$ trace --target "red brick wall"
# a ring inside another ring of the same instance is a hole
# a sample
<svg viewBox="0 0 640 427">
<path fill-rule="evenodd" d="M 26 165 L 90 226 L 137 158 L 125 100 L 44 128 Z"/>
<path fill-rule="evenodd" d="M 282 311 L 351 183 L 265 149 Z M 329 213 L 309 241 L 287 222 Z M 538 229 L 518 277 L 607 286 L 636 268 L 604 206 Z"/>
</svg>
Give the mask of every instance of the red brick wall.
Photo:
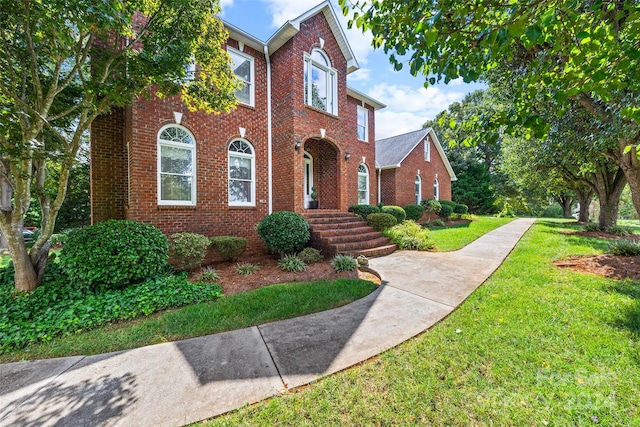
<svg viewBox="0 0 640 427">
<path fill-rule="evenodd" d="M 125 136 L 125 109 L 114 109 L 111 113 L 102 115 L 93 121 L 91 136 L 91 164 L 90 168 L 91 202 L 91 216 L 92 224 L 110 219 L 124 219 L 127 201 L 128 190 L 127 183 L 127 160 L 126 147 L 124 142 Z"/>
<path fill-rule="evenodd" d="M 380 176 L 381 198 L 380 202 L 385 205 L 396 205 L 396 173 L 397 169 L 396 168 L 392 169 L 388 169 L 380 171 Z"/>
</svg>

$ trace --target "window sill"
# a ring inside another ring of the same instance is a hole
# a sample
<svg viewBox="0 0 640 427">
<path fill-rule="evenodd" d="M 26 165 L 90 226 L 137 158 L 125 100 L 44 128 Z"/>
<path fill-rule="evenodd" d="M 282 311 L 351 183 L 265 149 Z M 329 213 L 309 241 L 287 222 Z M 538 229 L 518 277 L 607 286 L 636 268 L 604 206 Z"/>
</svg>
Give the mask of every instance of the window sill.
<svg viewBox="0 0 640 427">
<path fill-rule="evenodd" d="M 240 101 L 238 101 L 237 106 L 239 107 L 243 107 L 248 109 L 253 110 L 255 111 L 256 109 L 255 105 L 246 104 Z"/>
<path fill-rule="evenodd" d="M 253 210 L 257 209 L 257 206 L 253 205 L 254 206 L 233 205 L 228 205 L 228 208 L 231 210 Z"/>
<path fill-rule="evenodd" d="M 331 118 L 338 119 L 340 118 L 336 115 L 312 106 L 308 105 L 309 104 L 304 104 L 305 108 L 306 108 L 315 112 L 317 112 L 327 116 Z"/>
<path fill-rule="evenodd" d="M 158 210 L 195 210 L 197 207 L 197 205 L 180 205 L 162 204 L 158 204 L 157 207 Z"/>
<path fill-rule="evenodd" d="M 367 140 L 358 139 L 359 142 L 368 143 L 370 142 Z"/>
</svg>

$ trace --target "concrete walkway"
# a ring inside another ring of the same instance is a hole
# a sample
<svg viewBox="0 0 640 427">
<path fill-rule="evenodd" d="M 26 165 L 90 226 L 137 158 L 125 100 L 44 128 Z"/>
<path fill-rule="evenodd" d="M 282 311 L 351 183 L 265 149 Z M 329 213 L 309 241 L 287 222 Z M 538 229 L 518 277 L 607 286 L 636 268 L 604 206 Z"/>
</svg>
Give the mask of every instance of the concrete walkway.
<svg viewBox="0 0 640 427">
<path fill-rule="evenodd" d="M 151 426 L 178 426 L 214 416 L 269 397 L 354 365 L 397 345 L 429 328 L 450 313 L 497 269 L 532 223 L 532 219 L 518 219 L 489 233 L 457 252 L 439 253 L 400 251 L 388 256 L 371 260 L 370 265 L 384 280 L 383 285 L 369 296 L 343 307 L 302 317 L 220 334 L 95 356 L 80 356 L 0 365 L 0 426 Z"/>
</svg>

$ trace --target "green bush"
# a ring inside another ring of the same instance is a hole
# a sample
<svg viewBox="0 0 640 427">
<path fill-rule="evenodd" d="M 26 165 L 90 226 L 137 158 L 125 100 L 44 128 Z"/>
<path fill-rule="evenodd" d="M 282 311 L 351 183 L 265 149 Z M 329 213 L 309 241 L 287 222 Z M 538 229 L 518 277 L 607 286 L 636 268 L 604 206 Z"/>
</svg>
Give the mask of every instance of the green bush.
<svg viewBox="0 0 640 427">
<path fill-rule="evenodd" d="M 373 228 L 377 231 L 382 231 L 393 226 L 397 224 L 397 220 L 395 216 L 387 213 L 375 213 L 368 216 L 367 220 L 367 224 Z"/>
<path fill-rule="evenodd" d="M 629 236 L 634 234 L 633 232 L 633 228 L 629 227 L 622 226 L 616 225 L 614 225 L 607 228 L 606 231 L 608 233 L 620 236 Z"/>
<path fill-rule="evenodd" d="M 636 241 L 623 240 L 619 240 L 614 242 L 610 244 L 608 252 L 615 255 L 628 256 L 640 256 L 640 242 Z"/>
<path fill-rule="evenodd" d="M 72 283 L 79 285 L 87 285 L 93 288 L 116 288 L 139 282 L 164 270 L 168 260 L 168 240 L 157 228 L 145 223 L 126 220 L 110 220 L 83 228 L 69 235 L 67 242 L 60 253 L 59 261 Z"/>
<path fill-rule="evenodd" d="M 428 198 L 430 199 L 425 199 L 420 202 L 421 206 L 425 207 L 425 212 L 428 213 L 439 213 L 441 209 L 441 205 L 440 202 L 432 198 Z"/>
<path fill-rule="evenodd" d="M 296 255 L 286 255 L 279 260 L 278 265 L 284 270 L 290 272 L 300 272 L 306 270 L 307 265 Z"/>
<path fill-rule="evenodd" d="M 394 242 L 400 249 L 413 250 L 429 250 L 434 248 L 434 244 L 429 237 L 429 231 L 418 224 L 415 221 L 407 220 L 385 231 L 384 235 Z"/>
<path fill-rule="evenodd" d="M 367 218 L 370 214 L 376 213 L 380 213 L 381 211 L 379 207 L 374 205 L 358 204 L 360 205 L 353 205 L 348 208 L 348 211 L 360 216 L 365 222 Z"/>
<path fill-rule="evenodd" d="M 453 212 L 453 208 L 449 205 L 443 204 L 441 207 L 440 212 L 438 212 L 438 214 L 442 219 L 446 221 L 452 214 Z"/>
<path fill-rule="evenodd" d="M 459 215 L 463 215 L 468 213 L 468 206 L 464 204 L 456 204 L 454 208 L 453 212 Z"/>
<path fill-rule="evenodd" d="M 452 213 L 457 203 L 449 200 L 439 200 L 441 206 L 447 206 L 451 207 L 452 211 Z"/>
<path fill-rule="evenodd" d="M 332 259 L 330 263 L 333 269 L 338 272 L 351 271 L 355 270 L 358 265 L 357 260 L 353 257 L 349 255 L 338 254 Z"/>
<path fill-rule="evenodd" d="M 271 213 L 262 219 L 257 228 L 257 232 L 267 248 L 271 251 L 282 254 L 295 253 L 305 247 L 310 237 L 309 226 L 306 220 L 300 215 L 293 212 L 285 211 Z"/>
<path fill-rule="evenodd" d="M 592 232 L 601 231 L 601 228 L 599 224 L 595 222 L 588 222 L 588 223 L 584 225 L 584 230 L 588 232 Z"/>
<path fill-rule="evenodd" d="M 234 262 L 245 252 L 247 245 L 247 239 L 241 237 L 231 236 L 214 236 L 209 239 L 209 246 L 221 257 L 223 261 L 229 261 Z"/>
<path fill-rule="evenodd" d="M 220 275 L 215 268 L 211 267 L 212 266 L 208 266 L 204 268 L 203 268 L 198 275 L 198 279 L 201 281 L 210 281 L 212 282 L 217 281 L 220 279 Z"/>
<path fill-rule="evenodd" d="M 557 203 L 549 205 L 549 206 L 542 212 L 541 217 L 546 218 L 562 218 L 564 214 L 562 206 L 561 206 Z"/>
<path fill-rule="evenodd" d="M 260 270 L 260 267 L 254 264 L 248 263 L 243 263 L 245 264 L 240 264 L 236 266 L 236 272 L 241 275 L 250 275 Z"/>
<path fill-rule="evenodd" d="M 221 288 L 218 284 L 195 283 L 189 282 L 185 273 L 175 276 L 158 276 L 145 280 L 137 286 L 95 292 L 87 288 L 78 287 L 76 282 L 65 280 L 45 282 L 34 291 L 26 295 L 11 295 L 11 289 L 0 288 L 0 319 L 2 319 L 2 333 L 0 333 L 0 353 L 4 353 L 39 342 L 48 341 L 61 334 L 69 334 L 122 320 L 132 319 L 142 315 L 148 315 L 158 310 L 211 300 L 221 296 Z"/>
<path fill-rule="evenodd" d="M 406 213 L 403 208 L 402 208 L 398 206 L 384 206 L 381 211 L 385 213 L 393 215 L 396 219 L 398 224 L 399 223 L 400 223 L 406 219 Z"/>
<path fill-rule="evenodd" d="M 322 261 L 324 257 L 322 255 L 320 251 L 316 249 L 311 247 L 307 247 L 298 254 L 298 257 L 307 265 L 315 263 Z"/>
<path fill-rule="evenodd" d="M 444 227 L 445 225 L 445 223 L 440 219 L 435 219 L 429 223 L 425 223 L 425 226 L 428 227 L 432 228 L 435 227 Z"/>
<path fill-rule="evenodd" d="M 189 270 L 201 266 L 206 255 L 209 243 L 209 238 L 200 234 L 190 233 L 177 233 L 170 236 L 170 254 L 178 269 Z"/>
<path fill-rule="evenodd" d="M 406 219 L 410 220 L 417 221 L 422 217 L 425 211 L 424 207 L 420 205 L 412 204 L 408 204 L 410 205 L 407 205 L 403 208 L 406 214 Z"/>
</svg>

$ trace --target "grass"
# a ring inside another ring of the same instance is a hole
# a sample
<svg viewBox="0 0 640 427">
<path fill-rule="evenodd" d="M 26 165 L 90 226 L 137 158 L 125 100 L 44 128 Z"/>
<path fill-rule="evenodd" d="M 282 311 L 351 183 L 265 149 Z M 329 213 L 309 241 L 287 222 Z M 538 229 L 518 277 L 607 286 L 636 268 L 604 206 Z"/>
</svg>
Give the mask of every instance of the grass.
<svg viewBox="0 0 640 427">
<path fill-rule="evenodd" d="M 377 288 L 371 282 L 355 279 L 339 279 L 334 281 L 321 281 L 272 285 L 248 292 L 223 297 L 213 302 L 197 304 L 154 314 L 148 317 L 114 324 L 101 328 L 73 335 L 55 338 L 50 341 L 0 356 L 0 363 L 23 360 L 49 358 L 74 355 L 89 355 L 128 349 L 142 346 L 232 330 L 303 315 L 337 307 L 366 296 Z"/>
<path fill-rule="evenodd" d="M 457 250 L 467 245 L 481 236 L 492 230 L 512 221 L 515 218 L 499 218 L 483 216 L 477 220 L 465 225 L 441 228 L 430 230 L 430 237 L 434 242 L 439 251 L 452 251 Z"/>
<path fill-rule="evenodd" d="M 371 361 L 323 379 L 297 392 L 270 399 L 209 421 L 206 426 L 316 426 L 405 425 L 456 426 L 478 425 L 527 426 L 639 426 L 640 419 L 640 282 L 612 280 L 555 268 L 551 261 L 568 256 L 601 253 L 608 243 L 597 239 L 564 235 L 558 232 L 578 228 L 549 221 L 537 222 L 526 234 L 499 270 L 452 314 L 428 331 Z"/>
</svg>

